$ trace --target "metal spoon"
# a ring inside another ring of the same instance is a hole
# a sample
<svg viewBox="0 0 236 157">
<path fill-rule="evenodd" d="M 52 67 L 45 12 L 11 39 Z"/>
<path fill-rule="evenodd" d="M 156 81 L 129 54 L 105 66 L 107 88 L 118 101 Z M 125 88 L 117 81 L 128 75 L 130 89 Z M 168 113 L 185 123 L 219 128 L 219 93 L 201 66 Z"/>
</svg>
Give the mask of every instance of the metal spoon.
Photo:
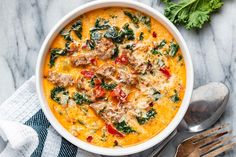
<svg viewBox="0 0 236 157">
<path fill-rule="evenodd" d="M 199 132 L 206 129 L 210 128 L 221 116 L 225 110 L 229 97 L 229 90 L 225 84 L 217 82 L 213 82 L 206 85 L 198 87 L 198 88 L 193 91 L 191 100 L 190 105 L 183 120 L 182 120 L 180 124 L 175 131 L 172 132 L 158 147 L 158 148 L 153 151 L 149 156 L 150 157 L 158 157 L 164 149 L 167 144 L 174 138 L 178 131 L 179 132 L 183 131 L 190 132 Z"/>
</svg>

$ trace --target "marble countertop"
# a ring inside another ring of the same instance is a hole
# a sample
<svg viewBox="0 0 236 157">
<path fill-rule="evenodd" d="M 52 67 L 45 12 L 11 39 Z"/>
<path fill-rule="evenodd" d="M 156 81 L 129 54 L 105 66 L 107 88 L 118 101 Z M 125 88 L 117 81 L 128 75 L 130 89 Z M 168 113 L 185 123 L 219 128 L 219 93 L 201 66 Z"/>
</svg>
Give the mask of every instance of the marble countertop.
<svg viewBox="0 0 236 157">
<path fill-rule="evenodd" d="M 0 19 L 1 23 L 0 28 L 0 74 L 2 75 L 0 79 L 0 103 L 7 99 L 22 83 L 31 77 L 35 73 L 35 69 L 38 52 L 45 37 L 52 27 L 65 15 L 73 9 L 90 1 L 86 0 L 23 0 L 0 0 Z M 236 118 L 236 48 L 236 1 L 232 0 L 229 0 L 224 2 L 225 3 L 222 9 L 212 16 L 211 22 L 205 25 L 204 28 L 198 31 L 188 31 L 182 27 L 177 27 L 180 31 L 185 39 L 190 50 L 194 66 L 195 79 L 194 86 L 197 87 L 211 81 L 221 81 L 227 84 L 231 91 L 231 94 L 227 109 L 220 121 L 230 123 L 233 128 L 233 133 L 236 134 L 236 125 L 234 121 Z M 153 7 L 163 13 L 163 7 L 160 0 L 143 0 L 142 2 Z M 168 148 L 166 152 L 162 155 L 165 157 L 173 156 L 174 148 L 184 135 L 181 134 Z M 152 149 L 150 149 L 141 153 L 133 155 L 131 156 L 147 156 Z M 221 156 L 232 157 L 236 155 L 236 149 Z M 0 144 L 0 149 L 4 145 Z"/>
</svg>

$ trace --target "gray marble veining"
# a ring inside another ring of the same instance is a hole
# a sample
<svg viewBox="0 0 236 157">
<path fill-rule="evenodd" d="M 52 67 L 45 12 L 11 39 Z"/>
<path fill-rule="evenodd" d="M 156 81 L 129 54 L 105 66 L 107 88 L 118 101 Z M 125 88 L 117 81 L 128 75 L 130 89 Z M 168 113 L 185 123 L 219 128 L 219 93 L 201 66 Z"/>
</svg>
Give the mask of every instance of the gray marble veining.
<svg viewBox="0 0 236 157">
<path fill-rule="evenodd" d="M 38 52 L 43 41 L 50 29 L 65 15 L 73 9 L 90 1 L 84 0 L 20 0 L 1 0 L 0 3 L 0 59 L 0 88 L 0 102 L 2 102 L 8 97 L 25 81 L 31 76 L 34 75 Z M 236 1 L 232 0 L 226 0 L 221 10 L 212 16 L 211 22 L 205 25 L 204 28 L 198 31 L 188 31 L 182 27 L 178 27 L 185 39 L 189 48 L 193 60 L 195 77 L 195 87 L 211 81 L 221 81 L 227 84 L 230 88 L 231 94 L 227 110 L 220 121 L 230 123 L 233 129 L 233 133 L 236 134 L 236 126 L 235 122 L 236 116 L 236 48 Z M 173 144 L 169 146 L 163 156 L 166 157 L 172 156 L 176 145 L 186 134 L 180 134 L 177 139 L 174 140 Z M 142 2 L 153 7 L 163 13 L 163 6 L 159 0 L 139 0 Z M 133 157 L 145 157 L 152 149 L 148 150 L 131 156 Z M 227 153 L 221 156 L 230 157 L 236 156 L 236 149 Z"/>
</svg>

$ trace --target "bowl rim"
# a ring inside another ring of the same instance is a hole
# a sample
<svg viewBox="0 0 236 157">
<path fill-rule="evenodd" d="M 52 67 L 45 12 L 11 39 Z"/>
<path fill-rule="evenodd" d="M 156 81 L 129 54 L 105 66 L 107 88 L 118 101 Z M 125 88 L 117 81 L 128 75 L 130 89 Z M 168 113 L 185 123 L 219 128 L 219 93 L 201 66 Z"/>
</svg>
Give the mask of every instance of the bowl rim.
<svg viewBox="0 0 236 157">
<path fill-rule="evenodd" d="M 78 147 L 90 152 L 103 155 L 115 156 L 126 155 L 137 153 L 145 150 L 159 143 L 172 133 L 176 128 L 183 118 L 188 108 L 193 88 L 194 76 L 193 67 L 191 57 L 187 46 L 182 36 L 175 26 L 163 15 L 158 11 L 147 5 L 136 1 L 120 0 L 97 0 L 83 5 L 73 10 L 63 17 L 51 30 L 45 39 L 43 43 L 39 52 L 36 68 L 36 89 L 40 102 L 43 111 L 45 115 L 51 124 L 60 135 L 70 142 Z M 105 8 L 107 7 L 123 7 L 132 8 L 136 10 L 140 11 L 152 17 L 162 24 L 173 36 L 180 46 L 185 63 L 186 69 L 186 85 L 185 94 L 180 107 L 174 118 L 171 121 L 166 128 L 163 129 L 160 133 L 149 139 L 141 143 L 126 147 L 122 148 L 107 148 L 93 145 L 83 141 L 75 137 L 68 132 L 59 122 L 55 117 L 50 109 L 43 92 L 42 79 L 43 81 L 43 73 L 44 59 L 52 42 L 61 29 L 78 16 L 90 11 L 101 8 Z"/>
</svg>

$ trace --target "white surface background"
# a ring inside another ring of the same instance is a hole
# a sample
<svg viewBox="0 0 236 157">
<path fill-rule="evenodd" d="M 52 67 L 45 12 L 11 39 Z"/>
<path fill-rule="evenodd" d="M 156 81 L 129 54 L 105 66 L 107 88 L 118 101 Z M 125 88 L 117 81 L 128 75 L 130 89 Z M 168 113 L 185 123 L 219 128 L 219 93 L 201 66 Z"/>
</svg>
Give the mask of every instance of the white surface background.
<svg viewBox="0 0 236 157">
<path fill-rule="evenodd" d="M 89 1 L 83 0 L 4 0 L 0 0 L 0 56 L 0 103 L 7 99 L 20 85 L 34 74 L 38 52 L 43 41 L 48 32 L 58 21 L 63 16 L 73 9 Z M 188 31 L 182 27 L 178 27 L 178 28 L 184 37 L 190 50 L 194 65 L 195 81 L 195 87 L 197 87 L 211 81 L 221 81 L 227 84 L 230 88 L 231 94 L 227 109 L 220 121 L 230 123 L 233 129 L 233 133 L 236 134 L 236 125 L 234 121 L 236 118 L 236 90 L 235 92 L 236 86 L 236 51 L 236 0 L 226 0 L 222 9 L 212 17 L 211 22 L 205 25 L 204 28 L 198 31 Z M 163 156 L 166 157 L 173 156 L 174 149 L 179 140 L 180 141 L 183 134 L 181 134 L 167 149 Z M 162 12 L 163 12 L 162 6 L 159 0 L 144 0 L 140 2 L 145 3 Z M 228 157 L 236 156 L 236 149 L 221 156 Z M 150 153 L 152 149 L 140 153 L 132 156 L 145 156 Z M 4 147 L 4 143 L 0 141 L 0 151 Z"/>
</svg>

